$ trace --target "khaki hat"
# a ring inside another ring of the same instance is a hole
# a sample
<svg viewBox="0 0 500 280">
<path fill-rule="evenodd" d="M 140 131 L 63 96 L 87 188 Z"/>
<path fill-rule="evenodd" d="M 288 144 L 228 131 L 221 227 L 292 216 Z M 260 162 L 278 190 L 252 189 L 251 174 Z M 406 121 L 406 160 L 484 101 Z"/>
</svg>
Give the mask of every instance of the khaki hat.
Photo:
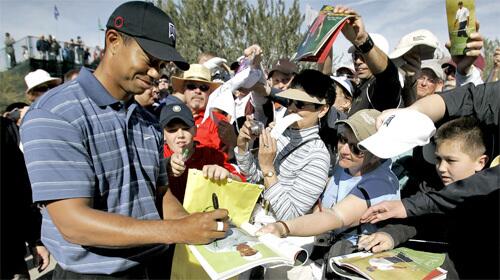
<svg viewBox="0 0 500 280">
<path fill-rule="evenodd" d="M 299 71 L 297 65 L 286 58 L 281 58 L 283 59 L 278 59 L 272 66 L 271 70 L 269 71 L 268 78 L 270 78 L 274 72 L 274 71 L 278 71 L 285 74 L 289 75 L 291 74 L 295 74 Z"/>
<path fill-rule="evenodd" d="M 37 70 L 29 73 L 24 77 L 27 87 L 26 93 L 28 93 L 33 89 L 38 86 L 46 84 L 47 85 L 52 87 L 60 84 L 62 80 L 59 78 L 51 77 L 49 73 L 44 70 L 40 69 L 37 69 Z"/>
<path fill-rule="evenodd" d="M 212 82 L 212 79 L 210 70 L 204 66 L 200 64 L 191 64 L 189 70 L 185 71 L 181 77 L 172 76 L 172 86 L 175 92 L 183 92 L 184 83 L 187 81 L 195 81 L 205 83 L 210 85 L 210 92 L 212 92 L 219 87 L 221 83 Z"/>
<path fill-rule="evenodd" d="M 296 89 L 288 89 L 283 91 L 276 94 L 276 96 L 293 100 L 308 102 L 316 104 L 326 104 L 326 99 L 320 99 L 316 97 L 310 95 L 306 92 L 302 90 Z"/>
<path fill-rule="evenodd" d="M 424 29 L 420 29 L 415 31 L 414 31 L 407 34 L 402 37 L 394 51 L 389 54 L 389 57 L 392 59 L 397 58 L 402 56 L 414 48 L 418 48 L 418 52 L 421 60 L 430 59 L 434 58 L 434 52 L 437 47 L 438 49 L 438 39 L 433 33 L 428 30 Z"/>
<path fill-rule="evenodd" d="M 380 111 L 373 109 L 365 109 L 357 112 L 345 120 L 339 120 L 334 124 L 342 124 L 342 123 L 346 124 L 350 127 L 359 143 L 363 140 L 376 133 L 377 129 L 376 128 L 376 119 L 381 113 Z"/>
</svg>

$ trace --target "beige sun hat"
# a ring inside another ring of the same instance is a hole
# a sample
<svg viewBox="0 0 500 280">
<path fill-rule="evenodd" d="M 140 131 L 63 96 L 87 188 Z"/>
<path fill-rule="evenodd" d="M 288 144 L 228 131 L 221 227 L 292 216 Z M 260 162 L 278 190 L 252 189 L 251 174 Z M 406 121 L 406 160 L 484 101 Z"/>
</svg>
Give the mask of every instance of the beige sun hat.
<svg viewBox="0 0 500 280">
<path fill-rule="evenodd" d="M 210 92 L 212 92 L 222 84 L 220 83 L 212 82 L 211 74 L 210 70 L 206 67 L 200 64 L 191 64 L 189 69 L 183 73 L 182 77 L 178 77 L 174 76 L 172 78 L 172 86 L 175 92 L 184 92 L 184 83 L 187 81 L 193 81 L 202 82 L 210 85 Z"/>
<path fill-rule="evenodd" d="M 49 86 L 55 86 L 60 84 L 62 80 L 59 78 L 51 77 L 49 73 L 44 70 L 40 69 L 37 69 L 37 70 L 29 73 L 24 77 L 27 87 L 26 93 L 28 93 L 34 88 L 41 85 L 46 84 Z"/>
</svg>

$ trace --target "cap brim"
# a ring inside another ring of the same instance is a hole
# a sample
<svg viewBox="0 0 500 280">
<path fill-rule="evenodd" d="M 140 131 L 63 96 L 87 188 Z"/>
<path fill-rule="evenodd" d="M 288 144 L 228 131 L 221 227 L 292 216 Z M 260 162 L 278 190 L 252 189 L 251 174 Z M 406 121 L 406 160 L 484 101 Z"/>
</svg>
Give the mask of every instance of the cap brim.
<svg viewBox="0 0 500 280">
<path fill-rule="evenodd" d="M 276 94 L 276 96 L 293 100 L 308 102 L 316 104 L 322 104 L 322 105 L 326 104 L 326 100 L 324 99 L 320 100 L 316 98 L 311 96 L 304 91 L 295 89 L 287 89 Z"/>
<path fill-rule="evenodd" d="M 362 148 L 367 150 L 371 153 L 380 158 L 385 159 L 391 158 L 397 156 L 406 152 L 413 149 L 415 146 L 408 143 L 396 142 L 392 142 L 389 146 L 388 139 L 390 139 L 387 135 L 383 133 L 378 132 L 359 142 L 358 145 Z"/>
<path fill-rule="evenodd" d="M 174 76 L 173 75 L 171 79 L 172 83 L 172 88 L 177 92 L 183 93 L 183 86 L 185 81 L 195 81 L 208 84 L 210 85 L 211 92 L 215 91 L 222 83 L 216 82 L 209 82 L 205 80 L 189 78 L 190 79 L 185 79 Z"/>
<path fill-rule="evenodd" d="M 173 116 L 160 120 L 160 124 L 163 129 L 166 125 L 172 121 L 172 120 L 177 119 L 181 121 L 187 125 L 190 128 L 194 126 L 194 121 L 188 121 L 182 118 L 177 115 L 173 115 Z"/>
<path fill-rule="evenodd" d="M 391 59 L 399 58 L 400 57 L 409 51 L 414 46 L 409 46 L 405 47 L 399 48 L 390 53 L 388 56 Z"/>
<path fill-rule="evenodd" d="M 175 63 L 177 67 L 184 71 L 188 70 L 190 66 L 184 58 L 178 53 L 176 49 L 167 44 L 138 37 L 135 37 L 136 40 L 143 49 L 149 54 L 158 59 L 165 61 L 171 61 Z"/>
<path fill-rule="evenodd" d="M 34 85 L 26 90 L 26 93 L 30 92 L 32 89 L 37 87 L 38 86 L 45 84 L 49 85 L 53 85 L 54 87 L 62 83 L 62 79 L 60 78 L 52 78 L 35 85 Z"/>
<path fill-rule="evenodd" d="M 426 161 L 431 164 L 436 164 L 437 162 L 436 156 L 435 154 L 436 146 L 434 142 L 435 141 L 430 141 L 429 143 L 423 146 L 422 151 L 423 157 L 425 160 Z"/>
</svg>

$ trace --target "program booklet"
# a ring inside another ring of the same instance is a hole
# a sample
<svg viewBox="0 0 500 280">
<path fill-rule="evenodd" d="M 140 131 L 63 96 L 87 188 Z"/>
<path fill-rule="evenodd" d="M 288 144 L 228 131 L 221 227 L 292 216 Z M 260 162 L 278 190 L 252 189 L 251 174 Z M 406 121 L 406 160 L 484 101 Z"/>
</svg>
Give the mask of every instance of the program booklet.
<svg viewBox="0 0 500 280">
<path fill-rule="evenodd" d="M 283 265 L 290 266 L 301 265 L 305 263 L 308 258 L 308 254 L 306 250 L 289 241 L 288 238 L 280 238 L 271 234 L 267 234 L 257 237 L 254 235 L 258 227 L 248 223 L 243 223 L 241 228 L 235 227 L 230 228 L 226 237 L 205 245 L 188 245 L 189 248 L 211 279 L 226 279 L 237 275 L 259 265 L 266 264 L 273 266 L 279 266 Z"/>
<path fill-rule="evenodd" d="M 470 34 L 476 31 L 476 18 L 474 0 L 446 0 L 446 5 L 448 29 L 451 45 L 450 51 L 451 55 L 463 55 L 467 52 L 466 47 L 467 40 Z"/>
<path fill-rule="evenodd" d="M 414 250 L 402 247 L 388 251 L 377 253 L 361 252 L 330 258 L 329 263 L 330 268 L 338 274 L 353 279 L 360 279 L 360 277 L 352 276 L 348 273 L 343 273 L 346 271 L 339 270 L 339 267 L 346 268 L 353 271 L 367 279 L 412 279 L 435 280 L 446 279 L 447 271 L 439 267 L 443 264 L 445 258 L 445 254 L 432 253 Z"/>
<path fill-rule="evenodd" d="M 328 5 L 324 5 L 306 33 L 296 52 L 292 57 L 293 60 L 302 61 L 309 61 L 323 63 L 328 55 L 337 36 L 342 29 L 347 19 L 354 17 L 353 15 L 335 14 L 333 12 L 333 6 Z"/>
</svg>

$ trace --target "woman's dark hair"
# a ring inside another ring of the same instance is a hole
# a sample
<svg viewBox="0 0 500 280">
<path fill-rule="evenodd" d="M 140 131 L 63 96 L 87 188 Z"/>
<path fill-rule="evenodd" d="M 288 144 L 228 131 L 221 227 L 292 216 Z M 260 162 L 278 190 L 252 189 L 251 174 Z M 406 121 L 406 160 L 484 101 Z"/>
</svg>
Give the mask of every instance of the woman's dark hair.
<svg viewBox="0 0 500 280">
<path fill-rule="evenodd" d="M 305 69 L 298 74 L 294 77 L 291 83 L 290 88 L 298 89 L 302 89 L 310 95 L 321 99 L 325 98 L 328 105 L 334 104 L 336 95 L 335 92 L 335 87 L 332 79 L 328 76 L 319 71 L 311 69 Z"/>
</svg>

